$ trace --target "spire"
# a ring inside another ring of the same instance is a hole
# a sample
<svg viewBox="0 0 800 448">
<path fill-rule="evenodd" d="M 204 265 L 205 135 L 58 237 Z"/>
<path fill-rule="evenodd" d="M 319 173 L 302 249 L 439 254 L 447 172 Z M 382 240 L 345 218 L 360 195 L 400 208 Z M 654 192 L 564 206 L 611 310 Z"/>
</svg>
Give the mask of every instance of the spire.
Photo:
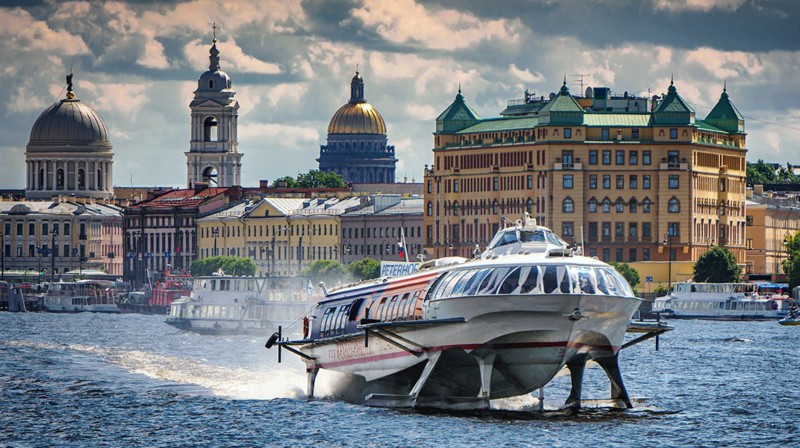
<svg viewBox="0 0 800 448">
<path fill-rule="evenodd" d="M 216 47 L 216 41 L 217 43 L 216 34 L 216 23 L 214 22 L 212 26 L 213 31 L 212 32 L 212 46 L 210 50 L 210 58 L 209 71 L 218 71 L 220 68 L 219 62 L 220 62 L 219 56 L 219 52 Z"/>
<path fill-rule="evenodd" d="M 569 94 L 569 89 L 567 85 L 566 78 L 566 74 L 564 74 L 563 82 L 562 86 L 560 90 L 560 93 L 565 95 Z"/>
<path fill-rule="evenodd" d="M 67 99 L 74 99 L 75 95 L 73 89 L 73 81 L 72 83 L 73 75 L 73 71 L 71 68 L 69 75 L 66 76 L 66 87 L 67 91 L 66 95 Z"/>
<path fill-rule="evenodd" d="M 350 105 L 351 104 L 363 103 L 367 101 L 364 98 L 364 82 L 362 77 L 361 77 L 357 68 L 354 76 L 351 81 L 351 97 L 349 101 Z"/>
</svg>

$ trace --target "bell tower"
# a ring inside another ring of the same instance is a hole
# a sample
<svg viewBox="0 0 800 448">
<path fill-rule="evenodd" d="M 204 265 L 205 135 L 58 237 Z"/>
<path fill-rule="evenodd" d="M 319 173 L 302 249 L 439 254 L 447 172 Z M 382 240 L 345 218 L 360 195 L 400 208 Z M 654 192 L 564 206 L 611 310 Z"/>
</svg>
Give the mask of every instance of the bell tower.
<svg viewBox="0 0 800 448">
<path fill-rule="evenodd" d="M 238 151 L 237 133 L 239 104 L 234 98 L 235 93 L 231 88 L 231 79 L 225 72 L 220 70 L 219 52 L 216 46 L 216 26 L 214 23 L 209 69 L 200 76 L 193 100 L 190 104 L 191 114 L 191 129 L 190 150 L 185 153 L 187 160 L 187 184 L 190 189 L 195 183 L 202 182 L 208 183 L 212 187 L 227 187 L 241 184 L 241 159 L 243 154 Z"/>
</svg>

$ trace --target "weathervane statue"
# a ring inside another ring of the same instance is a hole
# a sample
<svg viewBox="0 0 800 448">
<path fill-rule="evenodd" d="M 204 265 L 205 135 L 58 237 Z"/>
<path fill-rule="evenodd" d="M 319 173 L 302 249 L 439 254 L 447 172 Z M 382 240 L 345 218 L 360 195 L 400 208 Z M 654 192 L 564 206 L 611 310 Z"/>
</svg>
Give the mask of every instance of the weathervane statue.
<svg viewBox="0 0 800 448">
<path fill-rule="evenodd" d="M 66 95 L 68 99 L 73 99 L 75 96 L 73 90 L 73 85 L 72 81 L 73 77 L 73 74 L 72 69 L 69 74 L 66 77 L 67 89 L 67 93 Z"/>
</svg>

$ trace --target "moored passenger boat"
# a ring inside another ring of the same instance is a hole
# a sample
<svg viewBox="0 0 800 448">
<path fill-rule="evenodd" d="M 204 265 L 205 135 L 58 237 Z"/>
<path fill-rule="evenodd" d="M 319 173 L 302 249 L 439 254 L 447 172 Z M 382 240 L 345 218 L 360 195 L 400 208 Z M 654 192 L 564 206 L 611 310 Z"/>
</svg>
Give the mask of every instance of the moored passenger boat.
<svg viewBox="0 0 800 448">
<path fill-rule="evenodd" d="M 107 313 L 120 313 L 119 301 L 113 282 L 102 280 L 80 280 L 72 282 L 54 282 L 49 284 L 46 291 L 40 298 L 40 309 L 47 312 L 68 313 L 86 312 Z"/>
<path fill-rule="evenodd" d="M 526 217 L 525 221 L 500 230 L 479 260 L 438 260 L 408 276 L 388 278 L 331 291 L 308 316 L 310 325 L 301 340 L 287 340 L 276 332 L 267 343 L 268 348 L 275 344 L 301 356 L 307 365 L 309 396 L 313 396 L 314 380 L 319 369 L 328 369 L 357 375 L 365 381 L 365 403 L 388 406 L 427 406 L 457 408 L 487 408 L 490 400 L 527 394 L 549 383 L 564 366 L 569 368 L 573 386 L 565 406 L 580 407 L 583 370 L 588 360 L 596 361 L 606 371 L 612 386 L 612 398 L 618 406 L 632 406 L 622 381 L 617 359 L 629 321 L 641 302 L 626 281 L 614 268 L 598 260 L 573 254 L 573 249 L 551 231 Z"/>
<path fill-rule="evenodd" d="M 210 276 L 194 277 L 191 295 L 172 301 L 166 323 L 180 329 L 198 333 L 219 335 L 236 334 L 267 335 L 277 325 L 287 326 L 297 321 L 316 304 L 308 278 L 288 277 L 270 277 L 232 276 L 221 273 Z"/>
<path fill-rule="evenodd" d="M 771 320 L 786 316 L 791 305 L 797 302 L 787 296 L 773 296 L 769 298 L 758 295 L 759 285 L 755 283 L 707 283 L 683 282 L 675 284 L 672 292 L 666 296 L 658 298 L 654 301 L 652 311 L 665 317 L 695 319 L 720 320 Z"/>
</svg>

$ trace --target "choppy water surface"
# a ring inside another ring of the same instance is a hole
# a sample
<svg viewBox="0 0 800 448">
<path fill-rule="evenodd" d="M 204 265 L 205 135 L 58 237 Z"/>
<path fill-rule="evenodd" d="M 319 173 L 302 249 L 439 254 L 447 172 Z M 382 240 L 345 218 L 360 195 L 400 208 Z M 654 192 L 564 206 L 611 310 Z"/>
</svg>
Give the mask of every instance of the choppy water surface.
<svg viewBox="0 0 800 448">
<path fill-rule="evenodd" d="M 456 413 L 369 408 L 328 398 L 309 402 L 304 398 L 305 374 L 301 362 L 285 352 L 283 365 L 276 362 L 276 352 L 263 349 L 265 338 L 200 336 L 175 330 L 165 324 L 161 316 L 80 314 L 76 315 L 0 313 L 0 447 L 55 446 L 315 446 L 588 446 L 619 447 L 708 446 L 797 446 L 800 432 L 800 328 L 781 327 L 775 322 L 672 321 L 676 330 L 661 337 L 661 351 L 655 352 L 652 340 L 622 351 L 621 366 L 628 390 L 636 401 L 635 409 L 624 411 L 596 408 L 567 413 L 555 411 L 569 393 L 568 375 L 545 387 L 545 414 L 530 412 L 536 401 L 530 396 L 494 403 L 498 410 L 478 413 Z M 600 368 L 587 369 L 584 398 L 608 398 L 608 383 Z M 339 377 L 323 371 L 318 378 L 318 393 L 330 394 Z"/>
</svg>

